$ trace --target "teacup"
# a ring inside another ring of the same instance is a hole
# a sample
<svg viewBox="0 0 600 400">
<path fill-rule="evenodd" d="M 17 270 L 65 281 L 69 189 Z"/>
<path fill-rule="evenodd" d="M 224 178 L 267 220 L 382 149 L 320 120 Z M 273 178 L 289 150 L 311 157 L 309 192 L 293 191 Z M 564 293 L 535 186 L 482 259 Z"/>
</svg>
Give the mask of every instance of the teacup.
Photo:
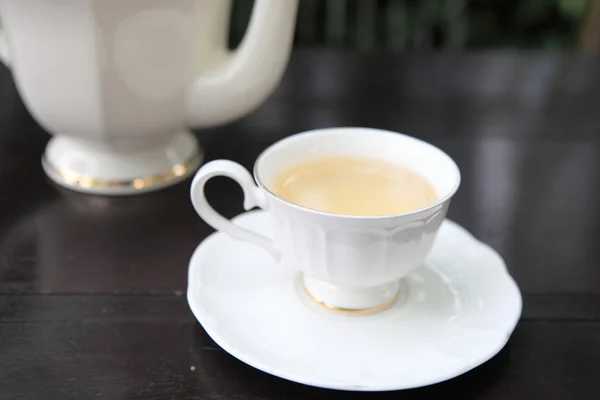
<svg viewBox="0 0 600 400">
<path fill-rule="evenodd" d="M 430 144 L 409 136 L 389 131 L 365 128 L 331 128 L 310 131 L 290 136 L 268 147 L 257 159 L 254 166 L 254 177 L 242 166 L 232 161 L 218 160 L 206 164 L 197 173 L 191 185 L 191 200 L 200 217 L 211 226 L 235 239 L 250 242 L 263 248 L 283 266 L 301 270 L 303 287 L 310 298 L 329 308 L 342 311 L 363 312 L 379 310 L 393 303 L 399 294 L 399 279 L 423 263 L 433 244 L 439 228 L 447 212 L 450 202 L 460 183 L 460 172 L 454 161 L 444 152 Z M 274 181 L 287 168 L 307 160 L 332 155 L 357 155 L 400 163 L 428 180 L 438 193 L 438 200 L 426 207 L 398 214 L 371 216 L 357 216 L 328 213 L 306 208 L 284 200 L 273 192 Z M 274 240 L 239 226 L 219 215 L 207 202 L 204 193 L 205 182 L 215 176 L 225 176 L 233 179 L 244 189 L 244 209 L 259 207 L 272 216 L 275 232 Z"/>
</svg>

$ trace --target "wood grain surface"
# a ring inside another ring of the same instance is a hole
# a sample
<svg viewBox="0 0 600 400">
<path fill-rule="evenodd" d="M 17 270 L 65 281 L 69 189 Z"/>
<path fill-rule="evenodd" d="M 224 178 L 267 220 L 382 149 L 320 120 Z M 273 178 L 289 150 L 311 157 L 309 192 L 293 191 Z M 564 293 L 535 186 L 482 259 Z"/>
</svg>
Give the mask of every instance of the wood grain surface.
<svg viewBox="0 0 600 400">
<path fill-rule="evenodd" d="M 330 126 L 366 126 L 395 130 L 425 139 L 449 153 L 460 167 L 464 180 L 448 215 L 501 253 L 524 295 L 524 314 L 506 348 L 489 362 L 456 379 L 430 387 L 395 393 L 362 394 L 316 389 L 278 379 L 243 364 L 216 346 L 190 313 L 185 297 L 188 261 L 197 244 L 213 231 L 196 216 L 188 199 L 189 182 L 151 195 L 123 198 L 87 196 L 59 189 L 45 178 L 39 161 L 49 136 L 32 119 L 20 99 L 9 71 L 0 65 L 0 399 L 271 399 L 386 398 L 415 399 L 427 394 L 482 399 L 592 399 L 600 392 L 600 169 L 600 57 L 567 54 L 485 53 L 470 55 L 362 55 L 347 52 L 306 50 L 295 52 L 279 90 L 256 112 L 226 127 L 197 132 L 208 159 L 229 158 L 250 167 L 259 152 L 274 141 L 299 131 Z M 241 213 L 241 190 L 225 178 L 208 183 L 208 198 L 226 217 Z"/>
</svg>

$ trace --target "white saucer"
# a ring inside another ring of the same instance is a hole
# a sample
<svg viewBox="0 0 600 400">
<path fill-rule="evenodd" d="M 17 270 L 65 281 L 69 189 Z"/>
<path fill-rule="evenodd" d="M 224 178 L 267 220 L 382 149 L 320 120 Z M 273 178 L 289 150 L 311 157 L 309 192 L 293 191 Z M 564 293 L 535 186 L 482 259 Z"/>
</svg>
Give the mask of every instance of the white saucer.
<svg viewBox="0 0 600 400">
<path fill-rule="evenodd" d="M 490 359 L 505 345 L 521 314 L 522 300 L 519 289 L 508 273 L 501 257 L 488 246 L 478 241 L 456 223 L 445 221 L 426 263 L 401 281 L 401 296 L 392 307 L 382 312 L 366 315 L 351 315 L 329 310 L 311 301 L 299 285 L 299 273 L 276 265 L 267 253 L 257 246 L 235 241 L 222 233 L 213 234 L 200 244 L 192 257 L 189 269 L 188 302 L 193 313 L 214 341 L 233 356 L 258 369 L 282 378 L 308 385 L 332 389 L 374 391 L 406 389 L 432 384 L 458 376 Z M 235 222 L 268 235 L 272 232 L 270 217 L 261 210 L 240 215 Z"/>
</svg>

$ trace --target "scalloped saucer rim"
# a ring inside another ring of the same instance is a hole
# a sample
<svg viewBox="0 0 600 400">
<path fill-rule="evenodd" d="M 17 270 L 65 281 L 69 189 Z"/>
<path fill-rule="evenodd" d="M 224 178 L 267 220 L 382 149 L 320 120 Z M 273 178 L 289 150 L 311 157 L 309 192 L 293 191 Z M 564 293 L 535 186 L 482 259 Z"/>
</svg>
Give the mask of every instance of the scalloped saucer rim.
<svg viewBox="0 0 600 400">
<path fill-rule="evenodd" d="M 221 233 L 213 233 L 198 246 L 191 259 L 189 269 L 187 299 L 192 312 L 212 339 L 228 353 L 256 369 L 292 381 L 321 388 L 361 391 L 382 391 L 415 388 L 452 379 L 488 361 L 504 347 L 517 324 L 522 310 L 522 298 L 517 285 L 509 274 L 501 257 L 489 246 L 479 241 L 456 223 L 445 219 L 432 250 L 424 265 L 401 280 L 401 296 L 389 309 L 369 315 L 349 315 L 329 310 L 311 301 L 302 290 L 298 272 L 276 265 L 265 251 L 250 244 L 236 241 Z M 267 235 L 271 233 L 269 216 L 264 211 L 250 211 L 235 217 L 236 222 Z"/>
</svg>

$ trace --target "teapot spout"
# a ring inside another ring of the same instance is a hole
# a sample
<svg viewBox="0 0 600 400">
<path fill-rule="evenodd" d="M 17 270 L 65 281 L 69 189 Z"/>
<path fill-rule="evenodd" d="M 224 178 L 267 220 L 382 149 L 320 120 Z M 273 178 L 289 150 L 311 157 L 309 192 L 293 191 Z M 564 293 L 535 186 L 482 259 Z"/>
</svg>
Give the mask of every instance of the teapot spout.
<svg viewBox="0 0 600 400">
<path fill-rule="evenodd" d="M 187 102 L 188 122 L 190 126 L 199 128 L 225 124 L 246 115 L 256 108 L 274 91 L 282 76 L 289 58 L 295 29 L 298 0 L 256 0 L 247 31 L 238 49 L 227 55 L 224 60 L 213 69 L 205 72 L 194 82 L 188 93 Z"/>
</svg>

